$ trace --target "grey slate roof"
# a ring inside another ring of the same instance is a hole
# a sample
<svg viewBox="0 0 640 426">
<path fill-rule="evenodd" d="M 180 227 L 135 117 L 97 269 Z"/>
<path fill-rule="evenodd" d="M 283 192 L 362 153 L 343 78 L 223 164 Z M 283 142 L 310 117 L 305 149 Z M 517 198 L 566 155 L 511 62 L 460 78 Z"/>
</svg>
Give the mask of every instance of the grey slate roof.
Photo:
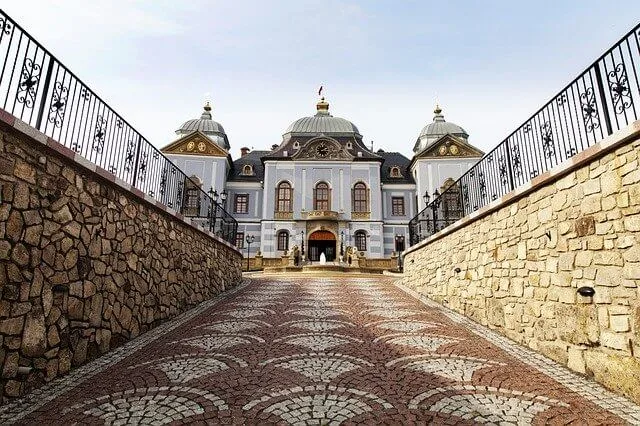
<svg viewBox="0 0 640 426">
<path fill-rule="evenodd" d="M 354 124 L 347 120 L 339 117 L 334 117 L 327 114 L 318 114 L 313 116 L 300 118 L 292 123 L 285 132 L 285 134 L 293 133 L 294 134 L 316 134 L 339 135 L 348 135 L 359 134 L 359 130 Z"/>
<path fill-rule="evenodd" d="M 200 131 L 213 140 L 228 151 L 230 147 L 227 136 L 224 129 L 221 124 L 212 119 L 211 108 L 208 104 L 205 105 L 203 113 L 199 119 L 192 119 L 184 122 L 178 130 L 175 132 L 180 136 L 188 134 L 194 131 Z"/>
<path fill-rule="evenodd" d="M 261 158 L 271 151 L 258 151 L 252 151 L 245 155 L 233 161 L 232 167 L 228 176 L 228 181 L 234 181 L 257 182 L 263 181 L 264 177 L 264 167 Z M 254 175 L 250 176 L 242 175 L 242 172 L 245 165 L 250 165 L 253 167 Z"/>
<path fill-rule="evenodd" d="M 384 161 L 381 167 L 381 179 L 382 183 L 387 183 L 391 184 L 395 183 L 400 184 L 414 184 L 415 182 L 410 172 L 409 167 L 411 160 L 398 152 L 385 152 L 380 150 L 375 153 L 382 157 Z M 391 168 L 399 165 L 402 177 L 400 178 L 392 178 L 390 175 Z"/>
</svg>

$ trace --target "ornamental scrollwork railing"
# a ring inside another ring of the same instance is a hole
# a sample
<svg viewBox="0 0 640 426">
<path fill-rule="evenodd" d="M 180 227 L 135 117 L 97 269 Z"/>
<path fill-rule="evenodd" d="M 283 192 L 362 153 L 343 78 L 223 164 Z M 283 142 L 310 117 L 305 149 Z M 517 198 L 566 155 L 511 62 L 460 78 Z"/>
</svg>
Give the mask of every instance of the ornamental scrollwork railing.
<svg viewBox="0 0 640 426">
<path fill-rule="evenodd" d="M 194 183 L 176 166 L 108 105 L 82 81 L 4 12 L 0 8 L 0 108 L 6 111 L 151 197 L 177 212 L 183 212 L 185 185 Z M 235 245 L 237 222 L 229 215 L 221 204 L 213 200 L 199 187 L 198 193 L 200 209 L 193 216 L 196 223 Z"/>
<path fill-rule="evenodd" d="M 635 121 L 640 118 L 640 23 L 602 55 L 590 66 L 463 175 L 456 182 L 434 198 L 409 222 L 410 244 L 415 244 L 524 184 Z M 446 210 L 445 205 L 455 199 L 460 210 Z"/>
</svg>

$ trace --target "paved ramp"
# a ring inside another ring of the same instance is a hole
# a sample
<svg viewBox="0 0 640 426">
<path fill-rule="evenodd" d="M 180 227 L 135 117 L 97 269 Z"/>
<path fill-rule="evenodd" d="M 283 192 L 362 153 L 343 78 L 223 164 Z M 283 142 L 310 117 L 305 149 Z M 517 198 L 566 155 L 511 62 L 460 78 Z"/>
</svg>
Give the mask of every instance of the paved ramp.
<svg viewBox="0 0 640 426">
<path fill-rule="evenodd" d="M 441 307 L 396 287 L 391 278 L 295 278 L 254 278 L 235 291 L 201 306 L 34 393 L 28 400 L 1 408 L 0 421 L 41 424 L 216 423 L 233 424 L 479 424 L 613 424 L 640 423 L 640 408 L 557 365 Z"/>
</svg>

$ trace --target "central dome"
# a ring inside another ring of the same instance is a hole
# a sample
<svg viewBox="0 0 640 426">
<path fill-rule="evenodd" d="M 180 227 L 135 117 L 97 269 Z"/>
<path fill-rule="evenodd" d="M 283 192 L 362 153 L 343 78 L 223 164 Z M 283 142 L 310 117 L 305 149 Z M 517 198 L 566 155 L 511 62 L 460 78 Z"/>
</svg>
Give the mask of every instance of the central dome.
<svg viewBox="0 0 640 426">
<path fill-rule="evenodd" d="M 317 103 L 317 112 L 314 116 L 301 118 L 293 122 L 286 130 L 284 134 L 310 135 L 323 134 L 337 136 L 345 135 L 346 136 L 360 136 L 359 130 L 354 124 L 347 120 L 339 117 L 333 117 L 329 112 L 329 103 L 323 98 Z"/>
</svg>

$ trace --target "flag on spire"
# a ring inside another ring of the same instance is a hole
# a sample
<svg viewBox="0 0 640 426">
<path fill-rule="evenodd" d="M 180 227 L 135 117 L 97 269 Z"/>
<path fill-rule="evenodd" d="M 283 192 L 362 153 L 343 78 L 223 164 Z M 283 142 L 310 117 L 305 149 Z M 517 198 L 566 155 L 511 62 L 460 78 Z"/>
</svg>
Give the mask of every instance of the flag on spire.
<svg viewBox="0 0 640 426">
<path fill-rule="evenodd" d="M 318 91 L 318 96 L 321 96 L 323 90 L 323 86 L 321 85 Z"/>
</svg>

